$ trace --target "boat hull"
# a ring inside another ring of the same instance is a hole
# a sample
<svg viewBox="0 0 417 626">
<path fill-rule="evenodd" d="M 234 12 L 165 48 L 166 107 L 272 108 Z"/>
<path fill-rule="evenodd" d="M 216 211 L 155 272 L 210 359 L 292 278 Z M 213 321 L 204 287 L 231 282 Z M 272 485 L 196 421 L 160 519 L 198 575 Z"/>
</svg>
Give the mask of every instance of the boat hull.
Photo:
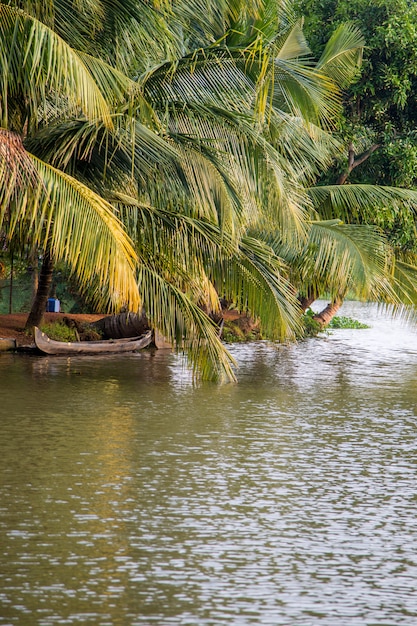
<svg viewBox="0 0 417 626">
<path fill-rule="evenodd" d="M 35 326 L 34 333 L 35 344 L 42 353 L 52 355 L 62 355 L 71 354 L 75 355 L 86 354 L 109 354 L 113 353 L 117 354 L 137 351 L 149 346 L 152 340 L 152 332 L 150 331 L 141 337 L 138 337 L 126 340 L 81 341 L 79 342 L 63 342 L 54 340 L 50 338 L 38 328 Z"/>
</svg>

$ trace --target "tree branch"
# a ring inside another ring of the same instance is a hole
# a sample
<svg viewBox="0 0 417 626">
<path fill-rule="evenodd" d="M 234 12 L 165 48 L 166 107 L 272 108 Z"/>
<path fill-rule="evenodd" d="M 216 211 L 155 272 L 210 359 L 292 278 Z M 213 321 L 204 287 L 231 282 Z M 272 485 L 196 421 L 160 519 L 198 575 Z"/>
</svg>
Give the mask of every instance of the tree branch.
<svg viewBox="0 0 417 626">
<path fill-rule="evenodd" d="M 369 158 L 371 154 L 379 148 L 381 144 L 372 144 L 369 149 L 365 151 L 359 155 L 355 158 L 355 154 L 353 144 L 349 142 L 348 157 L 348 166 L 346 170 L 339 177 L 336 182 L 336 184 L 341 185 L 345 183 L 350 173 L 357 167 Z"/>
</svg>

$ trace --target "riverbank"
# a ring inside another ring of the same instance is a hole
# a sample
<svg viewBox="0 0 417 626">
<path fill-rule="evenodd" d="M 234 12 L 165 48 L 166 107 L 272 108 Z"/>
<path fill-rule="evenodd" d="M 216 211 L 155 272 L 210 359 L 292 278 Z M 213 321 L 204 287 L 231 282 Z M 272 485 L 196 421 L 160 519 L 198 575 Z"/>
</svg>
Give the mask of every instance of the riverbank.
<svg viewBox="0 0 417 626">
<path fill-rule="evenodd" d="M 225 321 L 223 336 L 226 341 L 245 341 L 258 338 L 259 332 L 258 324 L 248 317 L 233 310 L 225 310 L 223 314 Z M 30 333 L 25 332 L 24 328 L 27 320 L 28 313 L 18 313 L 12 314 L 0 315 L 0 338 L 15 339 L 17 347 L 25 346 L 29 346 L 33 344 L 33 339 Z M 96 321 L 105 316 L 102 314 L 81 314 L 59 313 L 45 313 L 43 323 L 48 324 L 60 321 L 64 318 L 73 320 L 79 324 L 88 324 Z"/>
<path fill-rule="evenodd" d="M 27 313 L 18 313 L 14 314 L 0 315 L 0 338 L 15 338 L 17 347 L 24 346 L 28 346 L 33 344 L 33 338 L 30 333 L 26 333 L 24 329 L 28 315 Z M 48 324 L 60 321 L 64 318 L 68 318 L 80 323 L 91 323 L 103 317 L 103 314 L 80 314 L 58 313 L 45 313 L 43 322 Z"/>
</svg>

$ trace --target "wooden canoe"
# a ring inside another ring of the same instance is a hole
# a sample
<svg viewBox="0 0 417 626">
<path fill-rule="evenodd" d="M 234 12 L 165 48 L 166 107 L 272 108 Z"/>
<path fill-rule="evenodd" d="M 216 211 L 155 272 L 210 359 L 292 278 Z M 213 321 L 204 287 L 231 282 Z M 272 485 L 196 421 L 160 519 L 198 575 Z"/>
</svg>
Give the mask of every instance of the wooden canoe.
<svg viewBox="0 0 417 626">
<path fill-rule="evenodd" d="M 152 333 L 151 331 L 140 337 L 125 339 L 93 341 L 65 342 L 53 340 L 38 328 L 34 327 L 34 338 L 36 346 L 41 352 L 51 355 L 63 355 L 72 354 L 76 355 L 85 354 L 91 354 L 122 353 L 140 350 L 148 346 L 152 340 Z"/>
</svg>

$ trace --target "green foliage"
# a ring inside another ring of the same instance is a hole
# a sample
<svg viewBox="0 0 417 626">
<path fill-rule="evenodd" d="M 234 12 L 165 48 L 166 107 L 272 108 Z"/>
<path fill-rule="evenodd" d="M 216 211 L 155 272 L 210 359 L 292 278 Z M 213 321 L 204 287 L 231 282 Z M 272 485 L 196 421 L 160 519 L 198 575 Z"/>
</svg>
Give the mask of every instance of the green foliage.
<svg viewBox="0 0 417 626">
<path fill-rule="evenodd" d="M 223 326 L 221 337 L 225 343 L 241 343 L 255 341 L 263 338 L 259 326 L 248 323 L 247 318 L 243 317 L 242 319 L 233 321 L 229 320 L 225 320 Z"/>
<path fill-rule="evenodd" d="M 353 22 L 361 31 L 366 41 L 361 74 L 345 93 L 345 106 L 344 115 L 339 122 L 339 129 L 346 143 L 353 140 L 357 155 L 374 143 L 379 144 L 380 148 L 372 157 L 351 174 L 349 181 L 409 187 L 416 187 L 415 164 L 416 139 L 414 134 L 417 111 L 415 96 L 417 85 L 417 4 L 405 0 L 349 0 L 296 0 L 296 11 L 305 16 L 305 32 L 315 54 L 320 54 L 328 38 L 338 25 L 347 21 Z M 342 166 L 340 162 L 337 169 L 340 174 Z"/>
<path fill-rule="evenodd" d="M 69 313 L 92 313 L 94 312 L 89 303 L 82 299 L 78 291 L 76 282 L 72 278 L 68 269 L 63 262 L 57 265 L 53 281 L 51 292 L 60 302 L 60 306 L 61 310 Z M 13 278 L 12 313 L 27 313 L 30 311 L 31 303 L 33 297 L 31 267 L 28 259 L 23 256 L 14 259 L 13 266 Z M 10 276 L 11 268 L 9 255 L 4 255 L 0 260 L 0 265 L 4 266 L 4 275 L 0 277 L 0 314 L 8 314 L 10 303 Z"/>
<path fill-rule="evenodd" d="M 366 42 L 361 74 L 358 78 L 345 92 L 345 104 L 343 116 L 338 120 L 338 132 L 345 146 L 344 151 L 335 160 L 333 166 L 321 176 L 324 184 L 334 184 L 342 172 L 347 169 L 348 144 L 352 146 L 356 158 L 372 146 L 377 148 L 373 153 L 349 174 L 348 183 L 357 184 L 379 185 L 417 189 L 417 139 L 416 130 L 417 108 L 415 96 L 417 88 L 417 3 L 405 0 L 296 0 L 295 6 L 298 13 L 305 16 L 305 32 L 315 54 L 320 54 L 331 33 L 344 21 L 353 22 L 363 34 Z M 410 210 L 410 206 L 400 206 L 381 200 L 364 213 L 356 210 L 355 206 L 348 207 L 349 216 L 344 215 L 341 219 L 363 223 L 373 223 L 383 230 L 396 254 L 417 253 L 416 220 L 415 210 Z M 332 217 L 342 217 L 337 213 Z"/>
<path fill-rule="evenodd" d="M 332 329 L 367 329 L 371 327 L 366 324 L 360 322 L 350 317 L 342 316 L 335 316 L 331 321 L 327 327 L 327 328 Z"/>
<path fill-rule="evenodd" d="M 316 336 L 321 332 L 331 329 L 366 329 L 371 327 L 350 317 L 344 316 L 337 316 L 333 317 L 329 324 L 323 330 L 323 326 L 319 322 L 314 319 L 315 312 L 310 308 L 302 315 L 303 331 L 303 338 Z"/>
<path fill-rule="evenodd" d="M 301 322 L 302 320 L 302 332 L 299 338 L 304 338 L 317 336 L 323 329 L 319 322 L 314 319 L 315 312 L 310 308 L 302 315 Z"/>
<path fill-rule="evenodd" d="M 74 329 L 70 328 L 66 325 L 61 322 L 50 323 L 41 325 L 40 330 L 46 334 L 52 339 L 59 341 L 70 342 L 78 340 Z"/>
<path fill-rule="evenodd" d="M 30 307 L 30 303 L 32 295 L 30 281 L 23 275 L 15 277 L 13 281 L 12 306 L 12 312 L 27 312 Z M 10 282 L 9 278 L 0 280 L 0 314 L 8 314 L 10 306 Z"/>
<path fill-rule="evenodd" d="M 315 53 L 319 55 L 331 33 L 339 24 L 349 21 L 357 25 L 365 38 L 366 44 L 361 77 L 350 89 L 347 95 L 347 115 L 363 125 L 371 124 L 381 132 L 385 132 L 387 124 L 394 124 L 397 129 L 403 130 L 413 118 L 416 110 L 414 98 L 417 76 L 417 8 L 415 3 L 403 0 L 336 0 L 296 0 L 296 10 L 305 17 L 305 31 Z"/>
<path fill-rule="evenodd" d="M 235 325 L 231 325 L 229 322 L 225 322 L 223 329 L 222 336 L 222 340 L 226 343 L 242 343 L 248 340 L 244 333 L 239 327 Z"/>
<path fill-rule="evenodd" d="M 358 216 L 365 205 L 369 215 L 382 196 L 367 190 L 326 190 L 327 196 L 314 196 L 310 188 L 340 152 L 340 142 L 329 132 L 338 124 L 345 86 L 355 78 L 364 43 L 356 25 L 339 26 L 326 41 L 316 42 L 317 62 L 310 54 L 301 21 L 292 18 L 286 2 L 207 0 L 204 12 L 196 0 L 156 3 L 89 0 L 74 7 L 74 15 L 63 1 L 0 3 L 2 86 L 0 110 L 7 128 L 0 136 L 10 160 L 0 162 L 0 217 L 9 237 L 41 248 L 48 246 L 54 259 L 63 259 L 95 304 L 114 308 L 126 302 L 133 311 L 143 304 L 150 323 L 188 356 L 195 372 L 207 378 L 233 378 L 233 360 L 225 349 L 208 314 L 219 312 L 218 290 L 260 322 L 267 338 L 286 340 L 301 333 L 297 292 L 312 285 L 320 291 L 342 289 L 389 298 L 392 294 L 391 249 L 377 229 L 341 223 L 339 217 L 353 205 Z M 340 213 L 328 215 L 330 223 L 320 222 L 326 208 Z M 359 79 L 354 86 L 368 93 Z M 402 110 L 400 93 L 395 109 Z M 368 117 L 378 119 L 373 109 Z"/>
</svg>

